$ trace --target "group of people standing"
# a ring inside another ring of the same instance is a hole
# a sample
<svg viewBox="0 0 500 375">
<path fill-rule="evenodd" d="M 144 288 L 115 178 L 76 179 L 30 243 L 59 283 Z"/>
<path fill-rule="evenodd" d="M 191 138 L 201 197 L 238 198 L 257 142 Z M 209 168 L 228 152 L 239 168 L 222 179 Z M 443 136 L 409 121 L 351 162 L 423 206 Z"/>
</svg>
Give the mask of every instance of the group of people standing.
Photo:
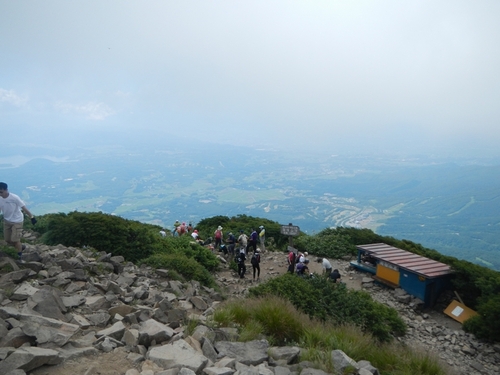
<svg viewBox="0 0 500 375">
<path fill-rule="evenodd" d="M 287 258 L 287 264 L 288 266 L 287 271 L 293 274 L 296 274 L 303 277 L 309 275 L 309 259 L 307 259 L 308 253 L 304 252 L 305 253 L 299 252 L 295 253 L 294 249 L 290 248 Z M 323 275 L 328 278 L 334 282 L 340 281 L 341 277 L 340 272 L 336 269 L 332 271 L 332 266 L 328 259 L 320 257 L 315 260 L 322 265 L 323 269 Z"/>
<path fill-rule="evenodd" d="M 209 237 L 206 241 L 203 241 L 198 234 L 198 230 L 193 228 L 190 223 L 187 227 L 184 222 L 175 221 L 172 233 L 175 236 L 181 236 L 185 234 L 190 234 L 194 240 L 203 245 L 210 245 L 214 251 L 223 251 L 225 255 L 229 255 L 234 256 L 237 264 L 239 278 L 245 278 L 246 268 L 245 262 L 250 255 L 250 258 L 253 271 L 253 280 L 260 280 L 260 261 L 261 253 L 265 251 L 265 228 L 262 224 L 258 229 L 252 228 L 250 235 L 247 235 L 244 230 L 240 230 L 237 238 L 232 232 L 228 233 L 227 238 L 224 239 L 223 227 L 219 225 L 213 233 L 213 238 Z M 166 236 L 166 231 L 160 231 L 161 236 Z M 256 246 L 260 243 L 260 247 Z"/>
<path fill-rule="evenodd" d="M 308 266 L 309 262 L 309 259 L 307 259 L 308 253 L 304 252 L 305 253 L 299 252 L 295 253 L 292 249 L 290 249 L 287 258 L 288 272 L 293 274 L 295 273 L 300 276 L 304 276 L 309 274 L 309 270 Z"/>
<path fill-rule="evenodd" d="M 251 263 L 253 271 L 253 281 L 260 279 L 260 255 L 262 251 L 265 251 L 265 228 L 261 225 L 259 228 L 260 232 L 258 234 L 256 229 L 253 228 L 249 237 L 245 234 L 244 230 L 241 230 L 237 240 L 235 235 L 231 232 L 229 233 L 227 238 L 225 241 L 228 245 L 228 253 L 231 255 L 235 255 L 235 260 L 237 264 L 238 270 L 237 270 L 239 278 L 245 278 L 246 268 L 245 262 L 250 253 L 251 255 Z M 219 226 L 214 234 L 216 239 L 215 248 L 217 248 L 217 231 L 220 231 L 220 238 L 222 238 L 222 227 Z M 261 248 L 256 247 L 259 240 L 260 241 Z M 236 245 L 240 246 L 238 250 L 236 250 Z"/>
</svg>

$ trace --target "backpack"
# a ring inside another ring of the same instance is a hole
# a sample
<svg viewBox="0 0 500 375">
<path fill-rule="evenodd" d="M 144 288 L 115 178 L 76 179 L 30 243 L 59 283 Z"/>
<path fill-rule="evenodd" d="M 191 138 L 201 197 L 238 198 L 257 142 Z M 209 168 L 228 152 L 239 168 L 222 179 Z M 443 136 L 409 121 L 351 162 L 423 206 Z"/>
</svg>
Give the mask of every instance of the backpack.
<svg viewBox="0 0 500 375">
<path fill-rule="evenodd" d="M 236 253 L 235 260 L 235 262 L 238 263 L 244 263 L 246 259 L 246 257 L 245 253 L 240 251 L 237 255 Z"/>
<path fill-rule="evenodd" d="M 222 234 L 220 230 L 217 230 L 215 234 L 215 238 L 217 239 L 221 239 L 221 234 Z"/>
<path fill-rule="evenodd" d="M 258 265 L 260 262 L 260 254 L 254 253 L 251 259 L 251 264 L 254 265 Z"/>
</svg>

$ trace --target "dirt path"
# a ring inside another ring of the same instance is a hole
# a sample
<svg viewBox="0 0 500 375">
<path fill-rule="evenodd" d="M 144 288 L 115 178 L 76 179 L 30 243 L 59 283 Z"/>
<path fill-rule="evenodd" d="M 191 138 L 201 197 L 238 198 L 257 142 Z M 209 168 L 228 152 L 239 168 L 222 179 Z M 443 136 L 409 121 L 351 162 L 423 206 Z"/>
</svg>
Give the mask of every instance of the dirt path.
<svg viewBox="0 0 500 375">
<path fill-rule="evenodd" d="M 255 284 L 263 282 L 269 279 L 287 273 L 287 254 L 283 252 L 266 252 L 261 255 L 261 265 L 260 263 L 261 272 L 260 279 L 253 280 L 252 266 L 249 260 L 246 261 L 246 273 L 244 279 L 239 279 L 237 273 L 233 271 L 226 265 L 216 274 L 216 278 L 225 288 L 228 295 L 242 296 L 247 289 Z M 342 276 L 342 281 L 351 289 L 360 290 L 362 282 L 363 275 L 355 272 L 348 272 L 344 270 L 348 267 L 348 262 L 340 260 L 330 260 L 333 269 L 338 269 Z M 315 262 L 316 257 L 309 256 L 309 272 L 321 274 L 323 271 L 322 264 Z"/>
</svg>

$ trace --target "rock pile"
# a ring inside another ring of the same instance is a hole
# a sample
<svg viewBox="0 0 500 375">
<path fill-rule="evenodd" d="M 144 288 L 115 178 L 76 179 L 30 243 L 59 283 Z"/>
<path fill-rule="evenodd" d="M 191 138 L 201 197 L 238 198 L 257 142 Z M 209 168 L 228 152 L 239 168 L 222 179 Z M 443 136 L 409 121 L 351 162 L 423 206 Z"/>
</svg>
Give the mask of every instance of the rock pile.
<svg viewBox="0 0 500 375">
<path fill-rule="evenodd" d="M 299 372 L 322 375 L 323 371 L 312 368 L 310 363 L 297 363 L 301 348 L 287 347 L 270 347 L 266 340 L 239 343 L 237 329 L 223 328 L 214 330 L 200 323 L 191 335 L 185 334 L 188 322 L 204 323 L 222 298 L 221 294 L 194 281 L 184 283 L 168 279 L 168 270 L 155 270 L 125 262 L 122 257 L 104 253 L 97 257 L 89 250 L 61 246 L 30 245 L 26 250 L 19 268 L 0 276 L 0 375 L 23 375 L 43 366 L 53 365 L 87 356 L 96 356 L 118 350 L 126 350 L 129 364 L 126 375 L 185 375 L 200 374 L 215 375 L 244 374 L 285 375 Z M 332 360 L 339 372 L 351 367 L 359 374 L 378 374 L 377 370 L 366 361 L 355 362 L 340 351 L 332 351 Z"/>
<path fill-rule="evenodd" d="M 314 368 L 307 362 L 297 363 L 301 348 L 291 347 L 272 347 L 264 340 L 241 343 L 236 330 L 228 328 L 212 329 L 203 324 L 223 298 L 219 293 L 194 281 L 183 283 L 168 278 L 169 271 L 126 263 L 122 257 L 104 253 L 97 256 L 87 249 L 36 244 L 27 246 L 23 264 L 7 263 L 0 256 L 0 263 L 10 264 L 13 270 L 0 277 L 0 375 L 21 375 L 49 366 L 89 357 L 98 358 L 105 353 L 124 352 L 127 360 L 122 373 L 129 375 L 188 375 L 197 374 L 216 375 L 245 374 L 276 375 L 301 374 L 322 375 L 323 371 Z M 459 374 L 500 374 L 500 346 L 483 343 L 459 329 L 450 329 L 420 310 L 419 301 L 399 290 L 394 291 L 374 285 L 372 280 L 349 268 L 348 262 L 343 262 L 344 275 L 359 279 L 374 298 L 398 310 L 409 326 L 408 335 L 397 340 L 433 351 L 439 350 L 439 356 Z M 378 370 L 365 361 L 355 362 L 340 351 L 332 351 L 332 361 L 340 372 L 350 367 L 358 374 L 377 374 Z M 219 277 L 226 290 L 243 297 L 252 283 Z M 269 264 L 260 265 L 270 274 L 274 273 L 282 258 L 268 254 Z M 187 335 L 189 322 L 199 323 L 192 334 Z"/>
</svg>

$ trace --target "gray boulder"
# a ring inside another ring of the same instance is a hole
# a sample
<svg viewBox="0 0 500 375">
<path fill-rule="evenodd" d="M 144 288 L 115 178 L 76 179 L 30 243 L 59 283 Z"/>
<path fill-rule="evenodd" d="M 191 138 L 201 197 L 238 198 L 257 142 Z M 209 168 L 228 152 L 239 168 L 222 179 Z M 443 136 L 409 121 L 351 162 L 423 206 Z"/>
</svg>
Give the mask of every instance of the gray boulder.
<svg viewBox="0 0 500 375">
<path fill-rule="evenodd" d="M 235 359 L 239 362 L 248 366 L 251 365 L 255 366 L 267 361 L 269 357 L 267 353 L 269 346 L 267 340 L 253 340 L 255 341 L 243 342 L 220 341 L 215 343 L 215 348 L 219 353 L 220 356 L 227 356 Z"/>
<path fill-rule="evenodd" d="M 208 362 L 208 359 L 194 349 L 184 340 L 180 339 L 171 344 L 154 347 L 148 352 L 147 357 L 149 359 L 159 366 L 165 369 L 178 368 L 186 368 L 200 375 Z"/>
<path fill-rule="evenodd" d="M 147 347 L 151 346 L 153 341 L 157 344 L 167 341 L 175 334 L 175 331 L 171 328 L 153 319 L 149 319 L 141 323 L 139 331 L 139 344 Z"/>
<path fill-rule="evenodd" d="M 356 361 L 355 361 L 346 355 L 343 351 L 339 350 L 334 350 L 331 352 L 331 356 L 332 362 L 336 371 L 337 371 L 343 374 L 346 369 L 351 367 L 357 370 L 359 369 L 359 366 Z"/>
<path fill-rule="evenodd" d="M 54 365 L 60 363 L 62 360 L 58 352 L 54 350 L 34 347 L 24 347 L 17 350 L 0 363 L 0 374 L 5 374 L 13 370 L 20 369 L 28 372 L 43 365 Z"/>
<path fill-rule="evenodd" d="M 59 320 L 66 320 L 63 314 L 67 312 L 66 306 L 57 289 L 49 286 L 44 286 L 33 295 L 29 298 L 31 299 L 27 302 L 34 304 L 33 310 L 41 314 L 42 316 Z"/>
<path fill-rule="evenodd" d="M 271 347 L 269 350 L 269 354 L 274 360 L 279 361 L 283 361 L 287 364 L 291 364 L 296 362 L 300 353 L 300 348 L 296 347 L 290 347 Z"/>
<path fill-rule="evenodd" d="M 22 331 L 28 336 L 35 336 L 38 345 L 49 343 L 55 344 L 60 347 L 67 343 L 70 339 L 79 329 L 78 325 L 63 322 L 55 319 L 39 316 L 27 314 L 21 314 L 20 317 Z"/>
</svg>

